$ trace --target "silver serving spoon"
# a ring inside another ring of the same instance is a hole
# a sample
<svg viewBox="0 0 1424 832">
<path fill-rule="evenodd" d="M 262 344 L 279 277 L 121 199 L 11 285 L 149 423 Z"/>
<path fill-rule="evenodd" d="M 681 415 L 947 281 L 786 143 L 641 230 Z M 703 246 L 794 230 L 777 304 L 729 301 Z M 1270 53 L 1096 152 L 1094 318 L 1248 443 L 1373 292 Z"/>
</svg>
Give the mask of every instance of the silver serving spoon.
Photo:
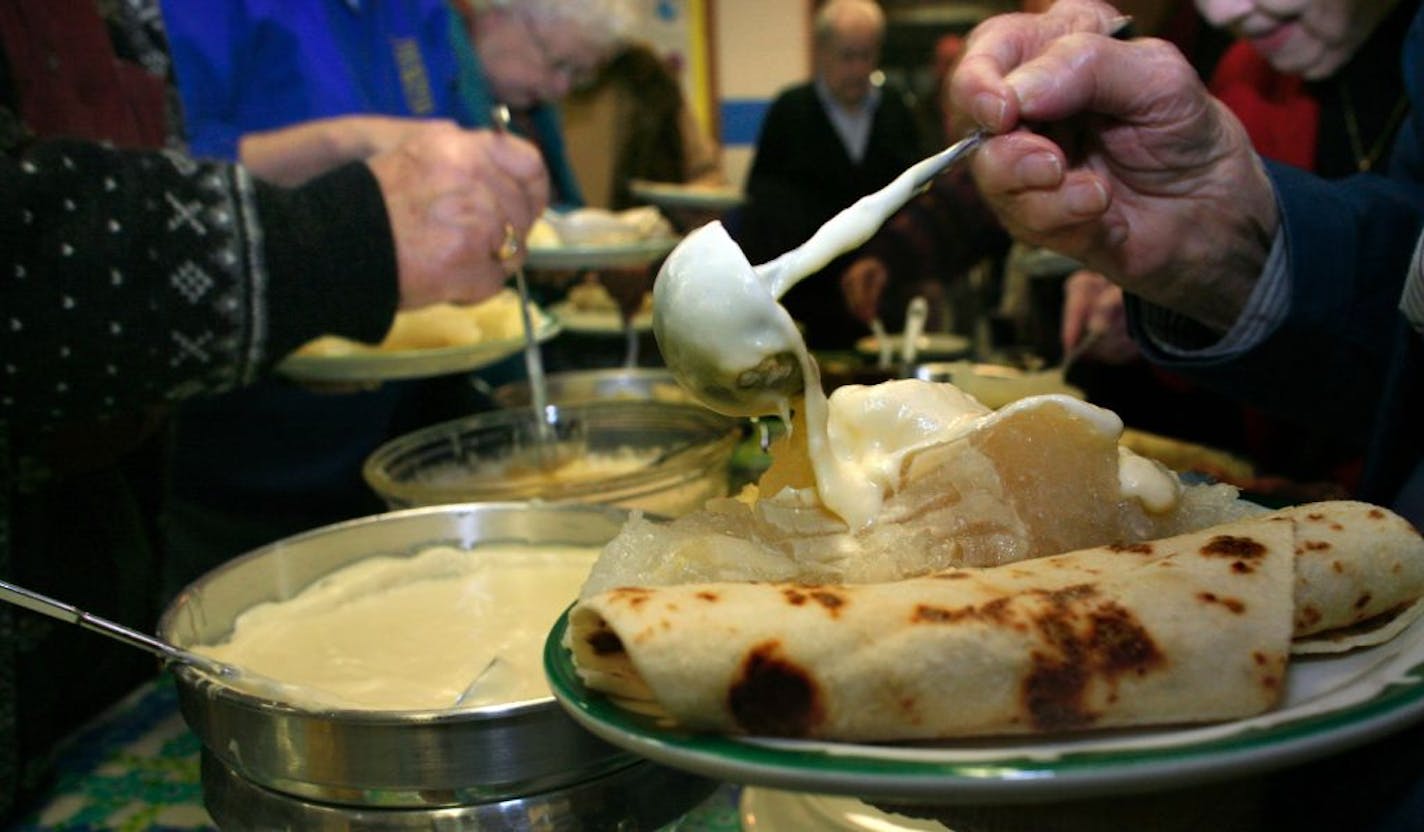
<svg viewBox="0 0 1424 832">
<path fill-rule="evenodd" d="M 168 663 L 178 663 L 199 671 L 233 689 L 262 698 L 285 702 L 310 700 L 327 695 L 318 689 L 288 683 L 193 652 L 153 636 L 90 613 L 46 595 L 0 580 L 0 600 L 73 624 L 151 653 Z"/>
<path fill-rule="evenodd" d="M 524 354 L 531 396 L 530 406 L 533 411 L 535 426 L 535 459 L 541 468 L 555 468 L 569 456 L 559 448 L 556 428 L 557 411 L 549 405 L 546 376 L 543 365 L 541 349 L 530 309 L 530 294 L 524 268 L 520 266 L 511 270 L 519 300 L 521 320 L 526 340 Z M 491 116 L 495 131 L 501 133 L 510 133 L 511 114 L 507 106 L 500 104 L 492 108 Z M 513 255 L 519 243 L 513 236 L 513 229 L 507 225 L 507 237 L 505 245 L 511 248 L 510 252 L 500 251 L 502 261 L 506 253 Z"/>
<path fill-rule="evenodd" d="M 84 611 L 66 603 L 4 581 L 0 581 L 0 598 L 13 604 L 90 630 L 152 653 L 165 660 L 187 665 L 214 677 L 229 680 L 237 678 L 241 673 L 236 667 L 184 649 L 158 638 Z"/>
<path fill-rule="evenodd" d="M 775 414 L 784 398 L 799 391 L 804 384 L 796 353 L 802 343 L 798 330 L 777 299 L 800 280 L 820 270 L 838 256 L 865 243 L 885 221 L 938 176 L 971 154 L 986 137 L 980 130 L 912 166 L 883 188 L 866 196 L 831 218 L 799 247 L 754 268 L 718 221 L 707 224 L 686 236 L 666 259 L 654 286 L 654 330 L 665 361 L 683 386 L 711 408 L 736 417 Z"/>
</svg>

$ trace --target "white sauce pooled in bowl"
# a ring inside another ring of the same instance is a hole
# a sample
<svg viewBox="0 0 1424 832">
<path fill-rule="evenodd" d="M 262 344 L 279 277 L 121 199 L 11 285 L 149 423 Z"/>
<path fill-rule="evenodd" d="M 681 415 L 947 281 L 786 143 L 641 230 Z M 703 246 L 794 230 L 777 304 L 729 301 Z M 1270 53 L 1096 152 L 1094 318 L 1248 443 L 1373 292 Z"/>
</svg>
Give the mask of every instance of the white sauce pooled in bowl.
<svg viewBox="0 0 1424 832">
<path fill-rule="evenodd" d="M 221 644 L 195 647 L 194 651 L 287 684 L 284 700 L 301 707 L 376 710 L 448 709 L 483 670 L 488 669 L 461 708 L 534 700 L 550 696 L 541 665 L 544 640 L 559 615 L 576 597 L 598 553 L 599 547 L 510 544 L 487 544 L 468 551 L 436 546 L 411 557 L 372 557 L 331 573 L 288 600 L 258 605 L 238 616 L 231 638 Z"/>
</svg>

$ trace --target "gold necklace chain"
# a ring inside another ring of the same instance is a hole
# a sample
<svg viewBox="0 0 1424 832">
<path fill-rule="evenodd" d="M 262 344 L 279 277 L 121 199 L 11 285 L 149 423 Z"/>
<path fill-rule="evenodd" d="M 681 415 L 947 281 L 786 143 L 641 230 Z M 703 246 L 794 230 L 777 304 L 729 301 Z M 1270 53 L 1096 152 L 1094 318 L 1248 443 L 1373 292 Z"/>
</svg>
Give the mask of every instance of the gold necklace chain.
<svg viewBox="0 0 1424 832">
<path fill-rule="evenodd" d="M 1391 113 L 1368 153 L 1365 152 L 1352 98 L 1347 85 L 1343 81 L 1340 85 L 1340 94 L 1344 112 L 1346 128 L 1357 170 L 1361 172 L 1369 172 L 1379 160 L 1402 121 L 1409 108 L 1409 101 L 1406 93 L 1401 93 Z"/>
</svg>

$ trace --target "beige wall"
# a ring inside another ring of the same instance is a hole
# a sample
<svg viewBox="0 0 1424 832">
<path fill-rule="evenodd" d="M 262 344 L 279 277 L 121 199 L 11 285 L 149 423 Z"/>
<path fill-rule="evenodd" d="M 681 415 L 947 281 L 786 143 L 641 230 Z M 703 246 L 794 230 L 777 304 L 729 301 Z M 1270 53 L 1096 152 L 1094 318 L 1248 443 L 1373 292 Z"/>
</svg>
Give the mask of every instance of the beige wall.
<svg viewBox="0 0 1424 832">
<path fill-rule="evenodd" d="M 741 185 L 751 161 L 753 138 L 745 142 L 736 141 L 739 118 L 755 110 L 758 103 L 767 103 L 783 87 L 807 79 L 810 71 L 808 19 L 812 0 L 709 0 L 713 28 L 715 85 L 722 131 L 724 166 L 729 180 Z"/>
</svg>

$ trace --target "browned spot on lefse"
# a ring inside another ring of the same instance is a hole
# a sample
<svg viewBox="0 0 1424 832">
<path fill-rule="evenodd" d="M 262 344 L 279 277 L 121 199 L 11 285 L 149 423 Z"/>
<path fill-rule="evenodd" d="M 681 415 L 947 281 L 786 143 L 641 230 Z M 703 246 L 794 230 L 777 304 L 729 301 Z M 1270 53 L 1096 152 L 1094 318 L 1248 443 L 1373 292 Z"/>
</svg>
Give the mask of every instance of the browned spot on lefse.
<svg viewBox="0 0 1424 832">
<path fill-rule="evenodd" d="M 818 589 L 809 593 L 811 598 L 831 613 L 832 617 L 836 616 L 842 607 L 848 603 L 845 597 L 835 592 L 824 589 Z"/>
<path fill-rule="evenodd" d="M 1245 604 L 1238 599 L 1232 598 L 1222 598 L 1211 592 L 1200 592 L 1197 596 L 1198 599 L 1209 604 L 1215 604 L 1223 606 L 1231 612 L 1238 614 L 1242 613 L 1245 608 Z"/>
<path fill-rule="evenodd" d="M 806 594 L 800 590 L 792 587 L 787 587 L 782 590 L 782 594 L 789 603 L 794 606 L 801 606 L 805 604 L 808 599 Z"/>
<path fill-rule="evenodd" d="M 637 609 L 650 600 L 652 593 L 650 589 L 643 587 L 621 587 L 610 591 L 610 603 L 625 603 L 630 609 Z"/>
<path fill-rule="evenodd" d="M 1153 551 L 1153 546 L 1147 542 L 1138 542 L 1136 543 L 1111 543 L 1106 547 L 1109 551 L 1122 552 L 1130 552 L 1144 554 L 1151 554 Z"/>
<path fill-rule="evenodd" d="M 1305 551 L 1319 551 L 1328 550 L 1333 547 L 1328 541 L 1309 540 L 1302 543 L 1301 546 Z"/>
<path fill-rule="evenodd" d="M 1354 604 L 1354 609 L 1358 610 L 1363 609 L 1372 601 L 1372 595 L 1369 593 L 1362 593 L 1356 600 Z"/>
<path fill-rule="evenodd" d="M 1110 602 L 1094 611 L 1090 618 L 1089 644 L 1100 670 L 1110 675 L 1129 672 L 1141 675 L 1151 668 L 1160 665 L 1164 658 L 1146 630 L 1129 610 Z"/>
<path fill-rule="evenodd" d="M 924 604 L 917 605 L 910 615 L 910 624 L 946 624 L 969 620 L 988 621 L 997 624 L 1007 623 L 1011 617 L 1009 613 L 1011 598 L 996 598 L 980 606 L 971 605 L 955 608 Z"/>
<path fill-rule="evenodd" d="M 809 673 L 803 668 L 781 655 L 779 642 L 772 640 L 753 647 L 743 660 L 739 675 L 728 692 L 728 706 L 739 726 L 749 733 L 775 736 L 800 737 L 808 736 L 813 728 L 824 719 L 823 705 L 818 687 Z"/>
<path fill-rule="evenodd" d="M 1240 560 L 1233 562 L 1230 568 L 1233 573 L 1240 574 L 1250 574 L 1255 571 L 1255 567 L 1251 564 Z"/>
<path fill-rule="evenodd" d="M 1234 535 L 1217 535 L 1210 539 L 1201 549 L 1201 554 L 1211 556 L 1225 556 L 1243 559 L 1259 558 L 1265 555 L 1266 547 L 1258 541 L 1250 537 Z"/>
<path fill-rule="evenodd" d="M 720 600 L 720 595 L 716 592 L 708 590 L 697 591 L 695 595 L 696 598 L 709 602 L 716 602 Z"/>
<path fill-rule="evenodd" d="M 1110 686 L 1105 695 L 1110 702 L 1116 694 L 1116 680 L 1123 674 L 1143 675 L 1165 663 L 1165 658 L 1147 630 L 1129 610 L 1113 602 L 1100 600 L 1093 585 L 1082 584 L 1043 594 L 1048 606 L 1036 617 L 1035 624 L 1049 649 L 1033 652 L 1032 667 L 1022 685 L 1023 706 L 1036 728 L 1051 731 L 1090 725 L 1100 717 L 1087 703 L 1088 690 L 1096 679 Z"/>
</svg>

